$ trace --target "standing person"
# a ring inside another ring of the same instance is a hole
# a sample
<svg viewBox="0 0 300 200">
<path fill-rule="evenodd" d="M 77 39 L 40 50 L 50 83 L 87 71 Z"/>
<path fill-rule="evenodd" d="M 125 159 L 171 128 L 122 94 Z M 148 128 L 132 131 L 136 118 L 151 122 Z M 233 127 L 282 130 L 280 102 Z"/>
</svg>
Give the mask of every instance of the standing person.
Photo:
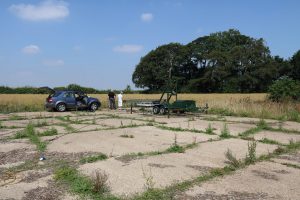
<svg viewBox="0 0 300 200">
<path fill-rule="evenodd" d="M 122 110 L 123 98 L 123 94 L 122 96 L 123 92 L 122 91 L 118 94 L 117 98 L 118 96 L 118 106 L 119 110 Z"/>
<path fill-rule="evenodd" d="M 108 94 L 109 102 L 109 108 L 112 109 L 116 109 L 115 100 L 115 96 L 116 96 L 114 92 L 110 90 Z"/>
</svg>

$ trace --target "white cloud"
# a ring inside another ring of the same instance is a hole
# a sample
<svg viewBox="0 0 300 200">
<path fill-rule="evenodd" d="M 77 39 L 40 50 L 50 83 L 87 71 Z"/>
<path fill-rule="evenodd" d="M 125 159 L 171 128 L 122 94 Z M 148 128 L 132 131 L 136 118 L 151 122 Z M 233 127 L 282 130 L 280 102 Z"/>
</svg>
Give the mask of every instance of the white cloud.
<svg viewBox="0 0 300 200">
<path fill-rule="evenodd" d="M 9 10 L 16 15 L 22 19 L 32 21 L 38 21 L 55 20 L 64 18 L 68 16 L 69 14 L 68 4 L 63 1 L 57 0 L 46 0 L 36 5 L 30 4 L 18 4 L 16 5 L 14 4 L 9 7 Z"/>
<path fill-rule="evenodd" d="M 143 13 L 141 16 L 141 20 L 145 22 L 149 22 L 153 20 L 153 16 L 154 17 L 152 13 Z"/>
<path fill-rule="evenodd" d="M 25 54 L 31 55 L 36 54 L 40 52 L 40 48 L 36 45 L 29 45 L 25 47 L 22 49 L 22 52 Z"/>
<path fill-rule="evenodd" d="M 144 46 L 139 45 L 135 45 L 125 44 L 127 45 L 122 45 L 114 47 L 113 50 L 113 51 L 117 52 L 126 53 L 136 53 L 142 51 L 143 47 Z"/>
<path fill-rule="evenodd" d="M 58 60 L 44 60 L 43 63 L 45 66 L 63 66 L 64 65 L 64 61 L 60 59 L 56 59 Z"/>
</svg>

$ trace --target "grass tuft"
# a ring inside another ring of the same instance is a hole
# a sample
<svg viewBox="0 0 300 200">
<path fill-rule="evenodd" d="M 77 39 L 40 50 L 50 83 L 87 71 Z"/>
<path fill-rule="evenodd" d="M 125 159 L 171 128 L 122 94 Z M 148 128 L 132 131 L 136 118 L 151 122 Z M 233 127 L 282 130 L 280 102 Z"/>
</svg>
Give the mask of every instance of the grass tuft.
<svg viewBox="0 0 300 200">
<path fill-rule="evenodd" d="M 211 135 L 212 135 L 215 133 L 213 132 L 214 130 L 211 125 L 210 122 L 208 126 L 205 130 L 205 133 Z"/>
<path fill-rule="evenodd" d="M 58 133 L 57 129 L 53 127 L 52 128 L 40 133 L 37 134 L 40 136 L 51 136 L 59 134 Z"/>
</svg>

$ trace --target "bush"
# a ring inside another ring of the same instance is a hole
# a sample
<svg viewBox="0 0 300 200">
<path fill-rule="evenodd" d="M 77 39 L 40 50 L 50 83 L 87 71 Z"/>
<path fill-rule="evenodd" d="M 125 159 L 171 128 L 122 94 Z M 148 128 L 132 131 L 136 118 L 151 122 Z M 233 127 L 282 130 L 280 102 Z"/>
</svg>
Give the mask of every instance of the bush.
<svg viewBox="0 0 300 200">
<path fill-rule="evenodd" d="M 295 100 L 300 100 L 300 82 L 296 80 L 294 80 L 286 76 L 284 76 L 277 80 L 270 86 L 269 91 L 269 99 L 271 99 L 272 101 L 276 101 Z"/>
</svg>

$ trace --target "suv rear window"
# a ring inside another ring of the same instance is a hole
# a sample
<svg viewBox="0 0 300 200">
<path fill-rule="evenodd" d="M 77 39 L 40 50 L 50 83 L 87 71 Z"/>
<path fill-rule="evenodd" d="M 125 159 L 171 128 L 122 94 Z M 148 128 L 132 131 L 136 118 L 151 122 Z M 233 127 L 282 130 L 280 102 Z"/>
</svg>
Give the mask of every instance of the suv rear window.
<svg viewBox="0 0 300 200">
<path fill-rule="evenodd" d="M 50 97 L 57 97 L 63 93 L 60 91 L 58 91 L 50 95 Z"/>
</svg>

